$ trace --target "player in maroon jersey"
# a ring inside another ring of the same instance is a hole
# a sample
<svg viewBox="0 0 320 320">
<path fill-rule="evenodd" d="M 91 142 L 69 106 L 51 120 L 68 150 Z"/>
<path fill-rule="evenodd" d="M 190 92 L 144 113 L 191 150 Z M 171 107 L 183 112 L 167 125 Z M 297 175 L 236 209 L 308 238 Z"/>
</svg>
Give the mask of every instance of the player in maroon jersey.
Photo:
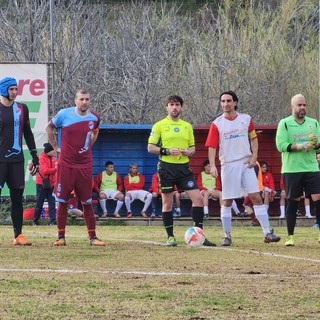
<svg viewBox="0 0 320 320">
<path fill-rule="evenodd" d="M 81 202 L 83 207 L 83 211 L 89 237 L 90 245 L 97 246 L 103 246 L 107 245 L 96 237 L 96 222 L 92 205 L 92 145 L 96 141 L 99 131 L 100 120 L 99 115 L 89 109 L 90 101 L 90 94 L 85 90 L 80 90 L 76 93 L 74 106 L 60 110 L 52 120 L 48 124 L 46 128 L 49 140 L 58 156 L 58 162 L 57 177 L 54 192 L 58 204 L 57 215 L 58 237 L 54 244 L 56 246 L 62 246 L 66 245 L 65 236 L 65 232 L 67 221 L 68 202 L 70 195 L 73 190 Z M 58 130 L 58 139 L 56 140 L 54 129 Z"/>
</svg>

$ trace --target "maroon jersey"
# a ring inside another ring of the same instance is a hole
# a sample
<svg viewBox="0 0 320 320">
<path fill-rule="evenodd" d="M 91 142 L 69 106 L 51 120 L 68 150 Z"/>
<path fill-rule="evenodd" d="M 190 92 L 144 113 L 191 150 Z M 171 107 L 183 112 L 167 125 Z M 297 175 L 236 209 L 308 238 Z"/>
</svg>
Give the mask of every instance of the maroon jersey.
<svg viewBox="0 0 320 320">
<path fill-rule="evenodd" d="M 70 107 L 65 109 L 60 110 L 55 117 L 51 120 L 51 124 L 58 129 L 58 144 L 61 150 L 61 153 L 59 159 L 59 164 L 69 167 L 76 168 L 81 168 L 83 169 L 92 167 L 92 154 L 91 135 L 93 131 L 99 127 L 100 121 L 99 115 L 91 111 L 89 111 L 87 115 L 83 116 L 79 115 L 76 110 L 76 107 Z"/>
</svg>

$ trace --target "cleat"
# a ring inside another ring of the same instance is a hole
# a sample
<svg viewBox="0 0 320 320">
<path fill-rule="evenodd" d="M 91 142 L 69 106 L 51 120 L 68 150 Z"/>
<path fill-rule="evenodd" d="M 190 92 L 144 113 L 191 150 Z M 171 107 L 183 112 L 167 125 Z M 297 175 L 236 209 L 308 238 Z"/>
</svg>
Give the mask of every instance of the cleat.
<svg viewBox="0 0 320 320">
<path fill-rule="evenodd" d="M 160 214 L 156 217 L 161 219 L 162 217 L 162 215 Z"/>
<path fill-rule="evenodd" d="M 30 246 L 33 244 L 27 240 L 22 234 L 19 235 L 13 240 L 13 245 L 29 246 Z"/>
<path fill-rule="evenodd" d="M 103 212 L 103 216 L 102 214 L 101 218 L 106 218 L 108 216 L 108 212 Z"/>
<path fill-rule="evenodd" d="M 156 216 L 156 212 L 154 209 L 151 214 L 150 218 L 155 218 Z"/>
<path fill-rule="evenodd" d="M 116 218 L 121 218 L 121 215 L 118 213 L 116 212 L 112 215 Z"/>
<path fill-rule="evenodd" d="M 171 236 L 173 237 L 169 237 L 167 241 L 167 246 L 172 246 L 173 247 L 177 246 L 176 240 L 175 237 Z"/>
<path fill-rule="evenodd" d="M 205 238 L 203 245 L 204 246 L 210 246 L 215 247 L 218 246 L 214 243 L 206 239 Z"/>
<path fill-rule="evenodd" d="M 232 241 L 231 237 L 225 237 L 222 242 L 221 245 L 222 246 L 231 246 L 232 242 Z"/>
<path fill-rule="evenodd" d="M 310 214 L 306 214 L 305 217 L 309 219 L 312 219 L 314 217 Z"/>
<path fill-rule="evenodd" d="M 277 236 L 274 234 L 273 233 L 273 229 L 271 232 L 266 234 L 264 238 L 264 242 L 266 243 L 275 242 L 279 242 L 281 239 L 281 237 Z"/>
<path fill-rule="evenodd" d="M 285 215 L 280 215 L 279 219 L 285 219 Z"/>
<path fill-rule="evenodd" d="M 64 237 L 58 239 L 54 242 L 54 246 L 66 246 L 66 242 Z"/>
<path fill-rule="evenodd" d="M 209 219 L 209 214 L 207 213 L 204 214 L 204 219 L 207 219 L 205 220 Z"/>
<path fill-rule="evenodd" d="M 133 216 L 134 215 L 130 212 L 128 212 L 127 217 L 128 218 L 132 218 Z"/>
<path fill-rule="evenodd" d="M 148 218 L 147 214 L 145 212 L 141 212 L 141 216 L 144 218 Z"/>
<path fill-rule="evenodd" d="M 287 238 L 287 240 L 285 244 L 285 246 L 294 246 L 295 238 L 294 240 L 294 235 L 289 235 Z"/>
<path fill-rule="evenodd" d="M 89 240 L 91 241 L 89 242 L 90 246 L 106 246 L 106 243 L 102 241 L 96 237 L 93 238 Z"/>
</svg>

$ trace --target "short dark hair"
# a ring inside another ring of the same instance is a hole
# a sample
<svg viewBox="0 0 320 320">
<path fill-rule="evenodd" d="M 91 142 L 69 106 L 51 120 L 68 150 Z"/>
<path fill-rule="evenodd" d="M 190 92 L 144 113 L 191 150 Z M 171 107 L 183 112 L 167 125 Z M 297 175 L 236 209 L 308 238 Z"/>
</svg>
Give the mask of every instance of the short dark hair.
<svg viewBox="0 0 320 320">
<path fill-rule="evenodd" d="M 115 164 L 111 161 L 108 161 L 105 163 L 105 167 L 110 166 L 108 165 L 112 165 Z"/>
<path fill-rule="evenodd" d="M 203 167 L 207 166 L 210 162 L 208 161 L 210 160 L 205 160 L 203 163 Z"/>
<path fill-rule="evenodd" d="M 173 102 L 179 102 L 181 105 L 182 107 L 184 102 L 182 98 L 183 97 L 181 97 L 177 95 L 172 95 L 168 97 L 166 101 L 166 105 L 168 105 L 168 103 Z"/>
<path fill-rule="evenodd" d="M 90 94 L 88 90 L 82 89 L 80 89 L 76 92 L 75 97 L 76 99 L 78 95 L 80 94 L 87 95 L 85 94 Z"/>
<path fill-rule="evenodd" d="M 263 161 L 259 161 L 260 166 L 261 166 L 265 165 L 268 166 L 267 162 Z"/>
<path fill-rule="evenodd" d="M 230 90 L 228 91 L 222 92 L 219 97 L 219 101 L 221 101 L 221 97 L 225 94 L 230 95 L 232 96 L 233 100 L 234 101 L 238 103 L 238 101 L 239 101 L 237 96 L 235 92 Z M 235 107 L 235 111 L 237 108 L 237 104 Z"/>
</svg>

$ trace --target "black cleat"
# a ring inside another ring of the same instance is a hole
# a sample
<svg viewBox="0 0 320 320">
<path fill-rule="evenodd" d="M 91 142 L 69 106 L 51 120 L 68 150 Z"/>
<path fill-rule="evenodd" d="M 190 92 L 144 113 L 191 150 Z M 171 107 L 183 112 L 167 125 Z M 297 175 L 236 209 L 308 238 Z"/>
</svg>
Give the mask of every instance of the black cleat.
<svg viewBox="0 0 320 320">
<path fill-rule="evenodd" d="M 209 241 L 210 240 L 205 239 L 204 244 L 203 242 L 203 246 L 211 246 L 213 247 L 218 246 L 214 243 Z"/>
</svg>

